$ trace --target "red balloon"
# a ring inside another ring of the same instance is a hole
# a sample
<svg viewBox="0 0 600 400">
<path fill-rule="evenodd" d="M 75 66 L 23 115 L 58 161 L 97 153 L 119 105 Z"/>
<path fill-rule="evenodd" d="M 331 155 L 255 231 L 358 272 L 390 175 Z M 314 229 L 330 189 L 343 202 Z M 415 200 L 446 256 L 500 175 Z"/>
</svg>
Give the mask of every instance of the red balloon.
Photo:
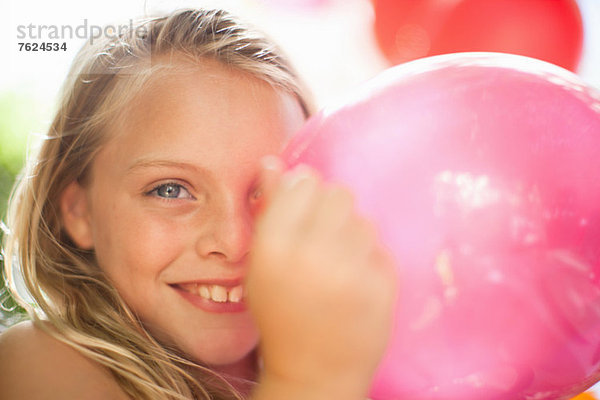
<svg viewBox="0 0 600 400">
<path fill-rule="evenodd" d="M 393 64 L 397 64 L 426 56 L 473 51 L 502 52 L 527 56 L 550 62 L 573 71 L 577 68 L 581 56 L 583 40 L 582 18 L 575 0 L 373 0 L 375 12 L 375 34 L 380 47 L 387 59 Z"/>
<path fill-rule="evenodd" d="M 372 387 L 371 398 L 424 400 L 561 399 L 581 392 L 600 378 L 600 94 L 585 86 L 574 74 L 550 64 L 521 56 L 484 53 L 464 53 L 428 58 L 392 68 L 365 86 L 344 104 L 320 112 L 293 138 L 283 155 L 290 167 L 302 162 L 314 166 L 327 180 L 343 183 L 355 192 L 358 209 L 375 222 L 383 241 L 397 259 L 401 286 L 392 338 Z"/>
</svg>

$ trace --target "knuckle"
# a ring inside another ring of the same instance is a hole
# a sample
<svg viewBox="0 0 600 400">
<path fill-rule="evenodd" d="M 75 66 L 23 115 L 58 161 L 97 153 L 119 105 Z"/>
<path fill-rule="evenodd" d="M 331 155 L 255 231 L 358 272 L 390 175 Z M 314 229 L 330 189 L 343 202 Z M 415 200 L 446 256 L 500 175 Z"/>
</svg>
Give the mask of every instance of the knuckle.
<svg viewBox="0 0 600 400">
<path fill-rule="evenodd" d="M 295 248 L 294 254 L 294 258 L 304 265 L 310 266 L 314 266 L 327 263 L 327 253 L 323 251 L 323 250 L 319 244 L 313 241 L 305 241 L 302 245 Z"/>
<path fill-rule="evenodd" d="M 351 223 L 350 229 L 352 230 L 355 237 L 358 245 L 365 249 L 375 249 L 376 239 L 375 230 L 373 226 L 365 219 L 361 217 L 356 216 Z"/>
<path fill-rule="evenodd" d="M 349 202 L 353 202 L 355 198 L 354 194 L 350 189 L 343 185 L 339 184 L 332 184 L 330 188 L 331 191 L 341 200 L 343 200 Z"/>
<path fill-rule="evenodd" d="M 350 210 L 354 208 L 355 200 L 354 194 L 350 190 L 343 186 L 338 184 L 332 184 L 328 189 L 328 196 L 331 201 L 337 206 L 346 209 L 350 209 Z"/>
</svg>

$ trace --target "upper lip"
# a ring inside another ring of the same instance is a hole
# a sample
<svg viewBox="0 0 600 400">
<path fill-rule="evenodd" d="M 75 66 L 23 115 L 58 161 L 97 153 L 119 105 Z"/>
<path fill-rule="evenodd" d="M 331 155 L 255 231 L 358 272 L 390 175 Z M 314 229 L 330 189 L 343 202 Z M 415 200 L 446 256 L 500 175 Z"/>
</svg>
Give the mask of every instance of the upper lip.
<svg viewBox="0 0 600 400">
<path fill-rule="evenodd" d="M 201 285 L 216 285 L 230 288 L 231 287 L 235 287 L 243 284 L 244 278 L 235 278 L 225 279 L 213 278 L 211 279 L 194 279 L 190 280 L 180 281 L 169 283 L 169 285 L 174 286 L 194 284 Z"/>
</svg>

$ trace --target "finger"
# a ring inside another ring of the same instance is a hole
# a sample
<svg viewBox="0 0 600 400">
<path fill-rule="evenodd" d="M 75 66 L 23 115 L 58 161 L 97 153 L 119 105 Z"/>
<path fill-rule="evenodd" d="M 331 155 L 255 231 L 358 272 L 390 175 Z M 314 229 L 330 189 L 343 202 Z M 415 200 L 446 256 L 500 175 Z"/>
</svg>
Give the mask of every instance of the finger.
<svg viewBox="0 0 600 400">
<path fill-rule="evenodd" d="M 299 166 L 285 173 L 280 176 L 279 183 L 272 191 L 269 195 L 270 197 L 261 218 L 258 222 L 257 228 L 261 229 L 264 227 L 273 234 L 284 235 L 291 233 L 297 234 L 299 226 L 302 221 L 306 219 L 318 198 L 320 189 L 320 180 L 317 173 L 312 169 L 306 166 Z"/>
<path fill-rule="evenodd" d="M 354 203 L 354 196 L 349 190 L 342 186 L 338 185 L 330 185 L 325 191 L 320 202 L 315 208 L 312 218 L 314 221 L 314 229 L 317 234 L 327 236 L 334 235 L 347 224 L 348 220 L 353 215 Z"/>
<path fill-rule="evenodd" d="M 283 161 L 279 158 L 273 155 L 269 155 L 262 158 L 260 162 L 261 166 L 259 180 L 259 185 L 264 201 L 268 203 L 272 197 L 281 180 L 285 167 Z"/>
<path fill-rule="evenodd" d="M 278 224 L 283 227 L 287 226 L 291 229 L 297 229 L 312 211 L 320 195 L 320 179 L 317 173 L 310 167 L 304 165 L 300 165 L 283 175 L 279 186 L 273 196 L 271 208 L 273 215 L 277 215 L 279 219 Z"/>
<path fill-rule="evenodd" d="M 345 234 L 348 245 L 347 255 L 351 258 L 362 261 L 365 265 L 373 251 L 376 244 L 376 237 L 375 228 L 371 222 L 361 216 L 354 214 L 348 221 L 346 228 L 341 231 Z"/>
<path fill-rule="evenodd" d="M 379 285 L 382 289 L 387 288 L 392 293 L 394 297 L 398 295 L 400 280 L 401 282 L 400 271 L 395 256 L 390 250 L 380 243 L 372 254 L 371 259 L 376 273 L 380 279 Z"/>
</svg>

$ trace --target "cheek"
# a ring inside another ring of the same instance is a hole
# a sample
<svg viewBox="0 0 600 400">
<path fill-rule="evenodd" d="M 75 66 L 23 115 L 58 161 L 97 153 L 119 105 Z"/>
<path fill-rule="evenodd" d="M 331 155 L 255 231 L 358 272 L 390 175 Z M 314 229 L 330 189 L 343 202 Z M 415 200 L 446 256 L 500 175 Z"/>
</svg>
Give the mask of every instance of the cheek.
<svg viewBox="0 0 600 400">
<path fill-rule="evenodd" d="M 144 290 L 156 282 L 161 271 L 168 267 L 183 251 L 185 244 L 185 239 L 177 224 L 173 219 L 165 218 L 126 201 L 121 201 L 101 210 L 95 217 L 96 222 L 94 231 L 96 253 L 100 266 L 114 282 L 118 289 L 133 291 Z M 126 297 L 126 293 L 121 294 Z"/>
</svg>

